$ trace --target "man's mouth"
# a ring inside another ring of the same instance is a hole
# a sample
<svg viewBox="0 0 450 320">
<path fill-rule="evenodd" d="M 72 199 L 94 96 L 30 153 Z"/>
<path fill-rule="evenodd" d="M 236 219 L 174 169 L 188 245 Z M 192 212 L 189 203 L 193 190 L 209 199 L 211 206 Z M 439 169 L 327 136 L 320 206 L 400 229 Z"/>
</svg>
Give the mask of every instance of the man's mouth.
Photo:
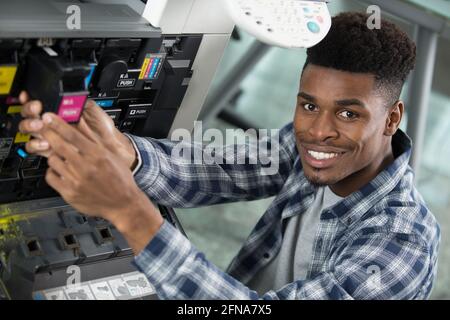
<svg viewBox="0 0 450 320">
<path fill-rule="evenodd" d="M 316 168 L 321 169 L 327 168 L 333 166 L 336 162 L 340 160 L 345 151 L 331 150 L 327 150 L 321 147 L 315 147 L 303 146 L 302 151 L 304 160 L 312 167 Z"/>
<path fill-rule="evenodd" d="M 311 150 L 306 151 L 315 159 L 318 160 L 332 159 L 338 157 L 339 154 L 337 153 L 332 153 L 318 152 Z"/>
</svg>

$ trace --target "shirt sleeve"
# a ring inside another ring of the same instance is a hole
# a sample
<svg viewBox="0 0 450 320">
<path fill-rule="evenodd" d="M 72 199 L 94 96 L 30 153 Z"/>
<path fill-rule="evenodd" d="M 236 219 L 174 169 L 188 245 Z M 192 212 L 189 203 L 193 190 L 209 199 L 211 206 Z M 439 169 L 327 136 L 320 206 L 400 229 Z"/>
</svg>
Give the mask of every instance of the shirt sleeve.
<svg viewBox="0 0 450 320">
<path fill-rule="evenodd" d="M 160 140 L 127 135 L 133 142 L 139 155 L 140 163 L 136 169 L 135 178 L 138 185 L 153 201 L 166 206 L 177 208 L 195 207 L 237 201 L 259 199 L 272 196 L 279 192 L 293 167 L 297 154 L 292 122 L 274 135 L 268 135 L 258 140 L 245 139 L 244 143 L 221 146 L 214 146 L 191 142 L 176 142 L 165 139 Z"/>
<path fill-rule="evenodd" d="M 137 147 L 135 142 L 134 141 L 128 134 L 124 134 L 131 142 L 135 151 L 137 159 L 137 163 L 135 167 L 134 167 L 132 172 L 133 174 L 133 176 L 135 176 L 137 172 L 141 169 L 142 165 L 142 159 L 139 151 Z"/>
<path fill-rule="evenodd" d="M 138 269 L 144 273 L 155 288 L 157 294 L 162 299 L 285 299 L 412 299 L 427 298 L 421 289 L 431 281 L 429 271 L 430 257 L 424 246 L 413 241 L 406 241 L 393 234 L 377 234 L 363 235 L 336 251 L 331 272 L 320 273 L 307 280 L 301 280 L 290 283 L 276 291 L 270 291 L 261 296 L 211 263 L 177 230 L 166 221 L 158 233 L 141 253 L 136 257 L 134 262 Z"/>
</svg>

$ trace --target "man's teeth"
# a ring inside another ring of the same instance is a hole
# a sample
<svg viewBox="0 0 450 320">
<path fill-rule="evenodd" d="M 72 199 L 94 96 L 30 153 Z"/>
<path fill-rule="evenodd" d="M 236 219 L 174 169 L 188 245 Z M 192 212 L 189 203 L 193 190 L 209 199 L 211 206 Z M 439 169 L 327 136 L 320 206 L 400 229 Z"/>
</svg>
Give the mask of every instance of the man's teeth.
<svg viewBox="0 0 450 320">
<path fill-rule="evenodd" d="M 308 153 L 314 158 L 318 160 L 322 160 L 334 158 L 338 156 L 338 154 L 336 153 L 329 153 L 319 152 L 308 150 Z"/>
</svg>

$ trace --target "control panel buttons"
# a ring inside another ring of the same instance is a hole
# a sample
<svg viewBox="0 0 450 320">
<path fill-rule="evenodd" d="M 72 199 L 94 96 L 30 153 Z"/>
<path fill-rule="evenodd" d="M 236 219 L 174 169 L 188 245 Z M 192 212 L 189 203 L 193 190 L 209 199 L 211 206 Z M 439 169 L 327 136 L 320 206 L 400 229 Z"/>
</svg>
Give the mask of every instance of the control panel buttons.
<svg viewBox="0 0 450 320">
<path fill-rule="evenodd" d="M 314 33 L 318 33 L 320 32 L 320 28 L 318 24 L 312 21 L 311 21 L 307 23 L 307 26 L 310 31 Z"/>
<path fill-rule="evenodd" d="M 283 0 L 223 0 L 230 14 L 237 26 L 253 35 L 259 40 L 268 44 L 288 48 L 308 48 L 313 46 L 320 42 L 327 34 L 331 26 L 331 17 L 325 1 Z"/>
</svg>

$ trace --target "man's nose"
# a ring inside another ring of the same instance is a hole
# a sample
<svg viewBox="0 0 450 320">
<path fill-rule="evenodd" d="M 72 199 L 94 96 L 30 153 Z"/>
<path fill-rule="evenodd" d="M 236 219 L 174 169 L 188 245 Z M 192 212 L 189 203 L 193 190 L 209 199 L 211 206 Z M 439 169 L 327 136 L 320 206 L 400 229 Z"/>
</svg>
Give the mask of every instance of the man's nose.
<svg viewBox="0 0 450 320">
<path fill-rule="evenodd" d="M 333 114 L 329 112 L 320 112 L 317 116 L 312 123 L 308 131 L 311 137 L 320 142 L 325 141 L 338 137 L 338 133 L 334 119 Z"/>
</svg>

